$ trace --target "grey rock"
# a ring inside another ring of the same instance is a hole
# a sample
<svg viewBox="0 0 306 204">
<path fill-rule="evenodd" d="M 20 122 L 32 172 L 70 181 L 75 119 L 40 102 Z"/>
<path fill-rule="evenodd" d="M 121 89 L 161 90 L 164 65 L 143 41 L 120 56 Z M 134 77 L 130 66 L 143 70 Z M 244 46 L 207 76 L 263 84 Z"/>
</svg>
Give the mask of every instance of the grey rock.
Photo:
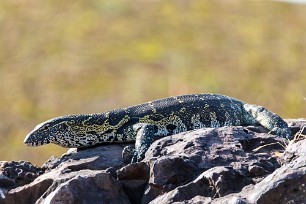
<svg viewBox="0 0 306 204">
<path fill-rule="evenodd" d="M 53 157 L 46 162 L 43 166 L 46 171 L 46 173 L 36 178 L 34 181 L 27 185 L 21 186 L 23 187 L 13 189 L 4 194 L 4 198 L 0 199 L 0 203 L 35 203 L 36 201 L 39 203 L 43 202 L 45 198 L 55 190 L 60 184 L 70 180 L 80 175 L 80 173 L 85 173 L 88 171 L 81 171 L 84 170 L 103 170 L 110 175 L 118 169 L 123 166 L 121 154 L 122 150 L 126 145 L 122 143 L 121 145 L 105 146 L 101 146 L 93 148 L 80 150 L 75 149 L 71 149 L 65 154 L 61 158 L 57 158 Z M 116 170 L 112 170 L 113 167 Z"/>
<path fill-rule="evenodd" d="M 204 172 L 193 181 L 185 185 L 183 185 L 169 192 L 158 197 L 150 203 L 153 204 L 163 203 L 184 202 L 188 200 L 192 200 L 195 197 L 199 195 L 205 197 L 206 201 L 208 196 L 210 198 L 220 197 L 234 192 L 238 192 L 245 186 L 251 183 L 251 179 L 248 179 L 245 175 L 241 175 L 239 171 L 234 170 L 229 167 L 219 167 L 215 167 L 208 170 Z"/>
<path fill-rule="evenodd" d="M 282 158 L 282 162 L 284 163 L 288 163 L 295 159 L 295 158 L 302 157 L 306 157 L 306 141 L 305 139 L 295 143 L 289 143 L 289 144 L 286 148 L 286 150 Z"/>
<path fill-rule="evenodd" d="M 192 199 L 197 196 L 209 197 L 210 198 L 214 197 L 213 188 L 210 184 L 208 180 L 202 175 L 201 175 L 193 181 L 187 184 L 178 187 L 173 190 L 161 195 L 150 202 L 150 204 L 168 203 L 179 202 L 184 202 Z"/>
<path fill-rule="evenodd" d="M 246 197 L 250 202 L 267 203 L 306 203 L 306 159 L 305 154 L 297 154 L 300 155 L 291 161 L 291 162 L 284 164 L 263 180 L 255 185 L 253 189 Z M 297 146 L 303 147 L 304 151 L 306 147 L 306 140 L 304 140 L 292 145 Z M 288 146 L 289 151 L 296 148 Z"/>
<path fill-rule="evenodd" d="M 302 147 L 302 150 L 297 154 L 298 156 L 285 163 L 279 168 L 259 182 L 254 185 L 247 186 L 240 192 L 235 194 L 231 194 L 220 198 L 215 199 L 212 203 L 229 203 L 233 197 L 237 197 L 242 199 L 246 203 L 252 204 L 253 203 L 277 203 L 281 204 L 294 203 L 306 203 L 306 158 L 305 156 L 306 140 L 303 140 L 296 143 L 289 144 L 285 151 L 284 155 L 292 154 L 292 151 L 298 147 Z"/>
<path fill-rule="evenodd" d="M 117 179 L 122 183 L 124 192 L 126 193 L 132 203 L 140 203 L 142 199 L 145 189 L 146 185 L 147 186 L 150 174 L 150 168 L 148 164 L 144 162 L 139 162 L 137 163 L 132 163 L 125 166 L 118 170 L 117 171 Z"/>
<path fill-rule="evenodd" d="M 73 204 L 78 203 L 84 203 L 93 204 L 98 203 L 131 204 L 128 198 L 124 192 L 121 184 L 117 181 L 108 173 L 102 171 L 86 170 L 81 170 L 78 175 L 69 180 L 58 185 L 48 196 L 43 199 L 39 199 L 38 203 L 69 203 Z"/>
<path fill-rule="evenodd" d="M 45 178 L 43 174 L 40 179 L 39 177 L 31 183 L 20 187 L 15 188 L 6 193 L 0 200 L 0 203 L 6 204 L 25 203 L 35 203 L 48 189 L 52 184 L 53 180 L 49 178 Z"/>
<path fill-rule="evenodd" d="M 299 132 L 303 134 L 304 135 L 306 135 L 306 118 L 300 118 L 298 119 L 287 119 L 285 120 L 290 128 L 293 134 L 295 134 Z"/>
<path fill-rule="evenodd" d="M 265 174 L 269 173 L 262 167 L 257 165 L 253 165 L 249 166 L 248 170 L 250 173 L 252 177 L 265 175 Z"/>
<path fill-rule="evenodd" d="M 261 127 L 250 126 L 248 127 L 224 127 L 215 129 L 211 128 L 201 129 L 162 138 L 154 142 L 147 152 L 143 161 L 131 164 L 125 164 L 121 156 L 123 148 L 130 144 L 119 144 L 99 146 L 88 149 L 71 149 L 60 158 L 53 157 L 44 164 L 42 168 L 34 166 L 28 162 L 0 162 L 0 204 L 23 203 L 154 203 L 229 203 L 234 204 L 269 203 L 306 203 L 306 140 L 292 141 L 288 144 L 286 139 L 269 134 L 267 130 Z M 306 119 L 287 120 L 293 131 L 305 134 Z"/>
<path fill-rule="evenodd" d="M 214 167 L 206 171 L 202 174 L 202 179 L 206 179 L 209 181 L 210 187 L 214 188 L 213 189 L 213 192 L 216 196 L 221 197 L 227 195 L 231 193 L 238 192 L 245 186 L 251 183 L 252 183 L 252 179 L 243 174 L 241 171 L 235 170 L 233 168 L 229 167 L 224 167 L 218 166 L 220 167 Z"/>
<path fill-rule="evenodd" d="M 124 192 L 125 192 L 132 204 L 133 203 L 141 203 L 142 198 L 145 191 L 146 186 L 148 185 L 148 181 L 144 180 L 141 180 L 134 179 L 130 180 L 120 180 L 121 185 L 122 184 Z"/>
<path fill-rule="evenodd" d="M 208 197 L 200 196 L 196 196 L 192 198 L 193 199 L 183 201 L 181 202 L 173 202 L 173 204 L 210 204 L 212 202 L 212 198 Z"/>
<path fill-rule="evenodd" d="M 9 189 L 27 184 L 31 182 L 40 175 L 44 173 L 43 169 L 31 164 L 30 162 L 24 161 L 1 161 L 0 164 L 0 187 Z"/>
<path fill-rule="evenodd" d="M 51 157 L 44 165 L 43 163 L 43 168 L 50 170 L 55 168 L 59 166 L 65 166 L 70 169 L 76 171 L 82 169 L 102 170 L 111 167 L 119 167 L 123 166 L 122 151 L 127 144 L 117 144 L 115 145 L 106 145 L 93 147 L 85 149 L 80 149 L 72 148 L 65 154 L 61 158 Z"/>
<path fill-rule="evenodd" d="M 118 170 L 117 171 L 117 178 L 120 180 L 134 180 L 132 179 L 140 180 L 149 180 L 150 168 L 148 164 L 144 162 L 140 162 L 136 163 L 132 163 L 125 166 Z"/>
<path fill-rule="evenodd" d="M 167 192 L 174 189 L 179 186 L 183 185 L 191 181 L 201 172 L 195 163 L 189 159 L 178 156 L 164 156 L 159 158 L 151 163 L 149 184 L 144 194 L 142 203 L 147 203 L 163 193 Z"/>
<path fill-rule="evenodd" d="M 144 161 L 148 161 L 153 158 L 159 157 L 165 155 L 173 155 L 185 157 L 196 163 L 198 167 L 203 170 L 206 170 L 215 166 L 225 166 L 239 162 L 246 168 L 249 166 L 250 162 L 258 162 L 258 160 L 266 161 L 271 157 L 270 153 L 271 149 L 277 150 L 281 150 L 284 148 L 279 143 L 285 142 L 285 139 L 272 135 L 260 133 L 258 134 L 249 130 L 245 127 L 223 127 L 217 129 L 209 128 L 183 133 L 163 138 L 153 143 L 150 147 L 146 154 Z M 265 146 L 256 152 L 251 152 L 261 146 Z M 267 145 L 272 143 L 276 143 L 273 145 Z"/>
</svg>

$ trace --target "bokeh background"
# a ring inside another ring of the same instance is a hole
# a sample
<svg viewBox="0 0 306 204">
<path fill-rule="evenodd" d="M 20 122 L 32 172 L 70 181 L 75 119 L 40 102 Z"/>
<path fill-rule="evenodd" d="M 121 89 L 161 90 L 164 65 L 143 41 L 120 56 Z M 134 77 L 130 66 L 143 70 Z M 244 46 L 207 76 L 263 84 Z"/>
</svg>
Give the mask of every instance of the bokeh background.
<svg viewBox="0 0 306 204">
<path fill-rule="evenodd" d="M 1 0 L 0 5 L 0 160 L 28 160 L 39 165 L 53 155 L 59 156 L 68 150 L 54 145 L 48 145 L 35 148 L 25 147 L 23 143 L 25 135 L 39 123 L 53 117 L 75 113 L 94 113 L 144 102 L 158 98 L 187 93 L 201 93 L 208 92 L 226 94 L 248 102 L 263 105 L 285 118 L 294 118 L 305 117 L 306 109 L 306 23 L 306 5 L 271 1 L 247 1 L 217 0 L 213 1 L 193 0 L 136 0 L 132 1 L 122 0 L 103 1 L 99 0 Z"/>
</svg>

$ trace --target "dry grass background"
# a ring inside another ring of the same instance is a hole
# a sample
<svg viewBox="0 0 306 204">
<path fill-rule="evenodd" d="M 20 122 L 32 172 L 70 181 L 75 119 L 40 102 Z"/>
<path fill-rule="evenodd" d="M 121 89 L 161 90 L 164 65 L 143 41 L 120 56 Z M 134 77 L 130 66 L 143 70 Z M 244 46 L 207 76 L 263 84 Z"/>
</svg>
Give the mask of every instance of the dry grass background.
<svg viewBox="0 0 306 204">
<path fill-rule="evenodd" d="M 0 8 L 0 160 L 29 160 L 39 165 L 52 155 L 59 155 L 67 150 L 53 145 L 49 145 L 36 148 L 25 147 L 22 142 L 26 134 L 37 124 L 47 119 L 65 114 L 102 112 L 114 108 L 131 105 L 166 96 L 188 93 L 210 92 L 226 94 L 248 102 L 263 105 L 286 118 L 305 117 L 306 109 L 304 98 L 306 94 L 306 6 L 268 1 L 238 1 L 228 0 L 204 1 L 172 0 L 168 1 L 152 0 L 137 0 L 133 1 L 121 0 L 106 1 L 96 0 L 48 0 L 44 1 L 32 0 L 1 0 Z"/>
</svg>

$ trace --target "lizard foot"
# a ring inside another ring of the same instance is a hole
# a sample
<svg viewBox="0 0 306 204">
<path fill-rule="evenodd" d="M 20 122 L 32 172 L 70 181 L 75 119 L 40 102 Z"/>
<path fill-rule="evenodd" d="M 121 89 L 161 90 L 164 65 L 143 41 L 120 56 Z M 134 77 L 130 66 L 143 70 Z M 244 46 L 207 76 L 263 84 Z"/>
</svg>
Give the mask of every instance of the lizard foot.
<svg viewBox="0 0 306 204">
<path fill-rule="evenodd" d="M 123 162 L 126 163 L 130 163 L 133 159 L 136 152 L 135 151 L 135 146 L 133 145 L 129 145 L 127 146 L 123 149 L 122 154 Z"/>
</svg>

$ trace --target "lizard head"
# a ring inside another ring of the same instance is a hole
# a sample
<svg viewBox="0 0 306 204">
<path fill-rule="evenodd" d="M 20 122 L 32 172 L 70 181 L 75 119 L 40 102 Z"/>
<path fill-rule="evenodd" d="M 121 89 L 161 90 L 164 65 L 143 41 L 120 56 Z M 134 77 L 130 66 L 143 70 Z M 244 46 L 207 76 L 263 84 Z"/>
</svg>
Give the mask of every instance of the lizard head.
<svg viewBox="0 0 306 204">
<path fill-rule="evenodd" d="M 90 120 L 95 116 L 91 115 L 65 115 L 67 116 L 62 116 L 48 120 L 36 126 L 25 138 L 24 143 L 28 146 L 38 146 L 50 143 L 54 143 L 63 147 L 84 147 L 89 146 L 96 143 L 97 139 L 97 130 L 93 130 L 93 127 L 89 126 L 86 121 Z"/>
</svg>

